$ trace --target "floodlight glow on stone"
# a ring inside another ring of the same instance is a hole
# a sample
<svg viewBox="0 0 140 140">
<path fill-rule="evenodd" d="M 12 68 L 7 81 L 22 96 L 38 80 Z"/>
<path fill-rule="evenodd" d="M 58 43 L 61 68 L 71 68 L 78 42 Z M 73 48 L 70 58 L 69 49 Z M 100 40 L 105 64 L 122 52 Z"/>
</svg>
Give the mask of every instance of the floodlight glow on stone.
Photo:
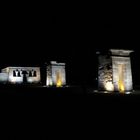
<svg viewBox="0 0 140 140">
<path fill-rule="evenodd" d="M 109 91 L 114 91 L 114 87 L 112 83 L 113 82 L 107 82 L 105 85 L 106 90 Z"/>
<path fill-rule="evenodd" d="M 98 86 L 99 90 L 108 91 L 116 91 L 122 93 L 131 92 L 133 89 L 132 75 L 131 66 L 130 53 L 134 51 L 130 50 L 126 50 L 116 49 L 110 49 L 110 51 L 111 53 L 105 55 L 103 54 L 98 53 L 99 56 L 98 57 L 99 64 L 98 67 Z"/>
<path fill-rule="evenodd" d="M 55 61 L 51 61 L 51 63 L 47 65 L 47 75 L 46 82 L 47 86 L 64 87 L 62 86 L 66 85 L 66 76 L 65 63 L 58 63 Z"/>
</svg>

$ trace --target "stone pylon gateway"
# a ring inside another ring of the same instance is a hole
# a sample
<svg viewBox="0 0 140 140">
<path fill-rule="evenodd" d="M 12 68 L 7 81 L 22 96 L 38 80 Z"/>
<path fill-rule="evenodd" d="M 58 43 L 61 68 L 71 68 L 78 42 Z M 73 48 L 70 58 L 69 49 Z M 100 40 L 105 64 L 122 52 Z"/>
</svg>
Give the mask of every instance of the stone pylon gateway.
<svg viewBox="0 0 140 140">
<path fill-rule="evenodd" d="M 46 83 L 46 86 L 50 87 L 51 86 L 62 87 L 66 85 L 66 76 L 65 63 L 58 63 L 55 61 L 51 61 L 51 63 L 47 65 L 47 70 L 46 68 L 47 72 L 46 70 L 47 74 Z"/>
<path fill-rule="evenodd" d="M 110 53 L 106 55 L 100 54 L 99 52 L 98 59 L 98 88 L 99 90 L 108 91 L 115 91 L 123 93 L 132 91 L 133 89 L 132 75 L 131 64 L 130 53 L 134 51 L 130 50 L 116 49 L 110 49 L 109 51 Z"/>
</svg>

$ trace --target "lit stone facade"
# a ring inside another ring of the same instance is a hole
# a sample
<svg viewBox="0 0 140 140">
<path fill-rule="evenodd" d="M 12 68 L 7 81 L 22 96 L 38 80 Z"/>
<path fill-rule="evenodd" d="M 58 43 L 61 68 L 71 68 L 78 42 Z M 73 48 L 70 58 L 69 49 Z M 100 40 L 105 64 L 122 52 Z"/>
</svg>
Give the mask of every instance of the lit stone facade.
<svg viewBox="0 0 140 140">
<path fill-rule="evenodd" d="M 51 61 L 51 63 L 47 65 L 47 72 L 46 85 L 48 86 L 52 86 L 61 87 L 65 85 L 66 85 L 66 74 L 65 67 L 65 63 L 58 63 L 55 61 Z"/>
<path fill-rule="evenodd" d="M 0 75 L 0 82 L 3 83 L 18 84 L 32 84 L 36 83 L 34 84 L 40 83 L 41 79 L 40 72 L 40 68 L 38 67 L 9 67 L 2 69 Z"/>
<path fill-rule="evenodd" d="M 110 54 L 106 55 L 103 55 L 99 54 L 98 59 L 99 63 L 98 68 L 98 86 L 99 90 L 110 91 L 114 91 L 121 92 L 123 93 L 128 91 L 128 92 L 133 90 L 132 74 L 131 67 L 130 53 L 134 51 L 129 50 L 111 49 L 110 50 Z"/>
</svg>

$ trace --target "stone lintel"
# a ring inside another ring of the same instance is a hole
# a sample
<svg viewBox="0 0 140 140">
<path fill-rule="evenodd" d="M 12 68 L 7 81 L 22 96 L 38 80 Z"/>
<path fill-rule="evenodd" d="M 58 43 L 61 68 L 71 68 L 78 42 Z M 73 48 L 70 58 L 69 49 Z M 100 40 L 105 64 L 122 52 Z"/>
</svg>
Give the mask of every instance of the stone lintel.
<svg viewBox="0 0 140 140">
<path fill-rule="evenodd" d="M 110 51 L 112 55 L 119 56 L 129 56 L 131 54 L 129 53 L 135 52 L 133 50 L 129 50 L 119 49 L 111 49 L 108 51 Z"/>
</svg>

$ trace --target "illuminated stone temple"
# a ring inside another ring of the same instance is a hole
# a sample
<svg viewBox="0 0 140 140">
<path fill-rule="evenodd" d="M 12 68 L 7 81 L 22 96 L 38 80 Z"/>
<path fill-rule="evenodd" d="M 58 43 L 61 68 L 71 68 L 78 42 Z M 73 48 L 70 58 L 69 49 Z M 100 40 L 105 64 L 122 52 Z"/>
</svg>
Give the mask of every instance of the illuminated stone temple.
<svg viewBox="0 0 140 140">
<path fill-rule="evenodd" d="M 39 67 L 7 67 L 3 69 L 2 68 L 0 75 L 0 83 L 3 83 L 8 84 L 6 83 L 13 84 L 36 84 L 40 83 L 41 80 L 40 69 Z"/>
<path fill-rule="evenodd" d="M 130 53 L 134 51 L 130 50 L 114 49 L 110 49 L 109 51 L 110 53 L 106 55 L 102 54 L 98 52 L 98 89 L 102 91 L 107 91 L 111 92 L 114 91 L 122 93 L 128 93 L 132 91 L 133 89 L 132 75 L 131 66 Z"/>
<path fill-rule="evenodd" d="M 46 84 L 48 87 L 52 86 L 61 87 L 66 85 L 66 74 L 65 67 L 65 63 L 58 63 L 55 61 L 51 61 L 50 64 L 47 65 L 47 73 Z"/>
</svg>

